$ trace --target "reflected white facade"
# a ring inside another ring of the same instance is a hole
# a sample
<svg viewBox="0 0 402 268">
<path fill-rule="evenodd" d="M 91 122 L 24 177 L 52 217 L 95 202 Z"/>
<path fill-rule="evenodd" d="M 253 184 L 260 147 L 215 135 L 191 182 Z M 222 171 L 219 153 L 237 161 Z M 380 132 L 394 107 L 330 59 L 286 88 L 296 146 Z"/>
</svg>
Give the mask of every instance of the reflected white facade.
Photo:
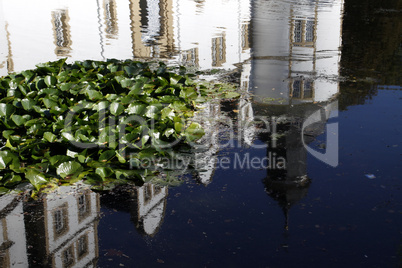
<svg viewBox="0 0 402 268">
<path fill-rule="evenodd" d="M 46 0 L 36 2 L 25 0 L 0 0 L 0 75 L 35 68 L 36 64 L 68 57 L 68 62 L 87 59 L 100 60 L 111 58 L 123 59 L 144 58 L 160 58 L 169 59 L 174 63 L 196 65 L 203 69 L 212 68 L 234 68 L 233 64 L 241 62 L 250 57 L 249 37 L 250 0 L 206 0 L 202 1 L 180 0 L 99 0 L 95 1 L 63 0 L 58 1 Z"/>
</svg>

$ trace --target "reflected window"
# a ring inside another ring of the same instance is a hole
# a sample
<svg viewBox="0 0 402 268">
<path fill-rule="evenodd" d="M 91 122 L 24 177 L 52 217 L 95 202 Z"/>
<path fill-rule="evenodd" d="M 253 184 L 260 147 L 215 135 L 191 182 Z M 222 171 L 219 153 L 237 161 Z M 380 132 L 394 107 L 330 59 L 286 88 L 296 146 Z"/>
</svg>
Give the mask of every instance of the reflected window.
<svg viewBox="0 0 402 268">
<path fill-rule="evenodd" d="M 313 85 L 313 80 L 303 79 L 300 78 L 293 81 L 291 90 L 291 94 L 292 98 L 297 99 L 306 99 L 304 100 L 312 99 L 314 90 Z"/>
<path fill-rule="evenodd" d="M 72 267 L 74 265 L 75 261 L 74 255 L 73 246 L 71 245 L 62 252 L 63 267 Z"/>
<path fill-rule="evenodd" d="M 144 203 L 147 204 L 152 198 L 152 185 L 150 184 L 148 184 L 144 186 Z"/>
<path fill-rule="evenodd" d="M 302 41 L 302 22 L 301 20 L 297 20 L 295 21 L 294 38 L 294 42 L 299 43 L 303 42 Z"/>
<path fill-rule="evenodd" d="M 293 46 L 296 46 L 311 47 L 314 45 L 315 33 L 315 23 L 314 18 L 309 18 L 297 17 L 297 19 L 293 20 L 292 27 L 293 28 L 292 33 L 293 31 L 292 38 Z"/>
<path fill-rule="evenodd" d="M 78 196 L 77 200 L 78 210 L 79 221 L 81 221 L 90 215 L 91 210 L 90 199 L 90 195 L 88 192 Z"/>
<path fill-rule="evenodd" d="M 226 46 L 225 37 L 223 36 L 219 37 L 217 37 L 212 39 L 212 66 L 219 67 L 221 67 L 224 62 L 225 64 L 226 60 Z"/>
<path fill-rule="evenodd" d="M 292 96 L 295 98 L 300 98 L 301 94 L 300 95 L 301 91 L 301 81 L 297 80 L 293 82 L 293 92 Z"/>
<path fill-rule="evenodd" d="M 241 42 L 242 50 L 245 50 L 250 48 L 249 39 L 249 28 L 250 26 L 248 22 L 241 25 Z"/>
<path fill-rule="evenodd" d="M 193 48 L 182 52 L 181 57 L 181 61 L 183 65 L 198 66 L 198 48 Z"/>
<path fill-rule="evenodd" d="M 54 232 L 56 238 L 62 235 L 68 231 L 68 215 L 67 204 L 64 204 L 58 208 L 54 210 L 53 215 Z"/>
<path fill-rule="evenodd" d="M 81 236 L 77 241 L 77 255 L 79 259 L 86 255 L 89 251 L 88 250 L 88 237 L 86 233 L 85 235 Z"/>
<path fill-rule="evenodd" d="M 105 0 L 104 4 L 105 14 L 105 22 L 106 28 L 105 30 L 107 38 L 112 39 L 116 38 L 116 37 L 118 33 L 118 28 L 117 17 L 116 4 L 114 0 Z"/>
<path fill-rule="evenodd" d="M 314 21 L 310 20 L 309 19 L 306 23 L 306 42 L 313 42 L 314 40 Z"/>
<path fill-rule="evenodd" d="M 71 50 L 71 39 L 69 21 L 68 10 L 58 10 L 52 12 L 52 18 L 54 33 L 56 49 L 55 51 L 56 55 L 61 56 L 69 56 L 69 54 Z"/>
</svg>

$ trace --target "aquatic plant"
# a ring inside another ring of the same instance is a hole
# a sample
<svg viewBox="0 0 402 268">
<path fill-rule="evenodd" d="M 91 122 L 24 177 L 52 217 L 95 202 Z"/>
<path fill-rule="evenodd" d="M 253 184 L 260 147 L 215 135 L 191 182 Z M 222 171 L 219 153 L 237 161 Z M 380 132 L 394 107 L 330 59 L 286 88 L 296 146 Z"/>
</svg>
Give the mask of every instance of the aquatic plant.
<svg viewBox="0 0 402 268">
<path fill-rule="evenodd" d="M 52 189 L 57 186 L 82 181 L 98 189 L 118 183 L 130 181 L 140 183 L 150 176 L 156 176 L 155 172 L 138 165 L 144 159 L 153 159 L 163 156 L 175 157 L 182 148 L 201 138 L 205 134 L 201 124 L 192 120 L 198 105 L 214 98 L 235 98 L 240 95 L 231 87 L 227 87 L 221 84 L 194 82 L 194 74 L 186 73 L 185 67 L 169 67 L 162 63 L 149 63 L 128 60 L 84 61 L 67 64 L 65 58 L 57 61 L 38 65 L 36 69 L 10 74 L 0 79 L 0 126 L 2 147 L 0 151 L 0 193 L 5 193 L 22 185 L 33 185 L 35 192 Z"/>
</svg>

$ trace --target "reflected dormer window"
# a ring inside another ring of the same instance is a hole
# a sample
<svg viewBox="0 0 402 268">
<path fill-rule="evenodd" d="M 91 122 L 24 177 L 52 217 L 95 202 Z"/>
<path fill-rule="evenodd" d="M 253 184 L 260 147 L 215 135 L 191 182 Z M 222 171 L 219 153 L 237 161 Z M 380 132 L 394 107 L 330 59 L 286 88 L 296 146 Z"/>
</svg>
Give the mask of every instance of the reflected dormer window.
<svg viewBox="0 0 402 268">
<path fill-rule="evenodd" d="M 223 36 L 214 38 L 212 40 L 212 66 L 217 67 L 221 67 L 224 62 L 225 64 L 226 60 L 226 42 L 224 34 Z"/>
</svg>

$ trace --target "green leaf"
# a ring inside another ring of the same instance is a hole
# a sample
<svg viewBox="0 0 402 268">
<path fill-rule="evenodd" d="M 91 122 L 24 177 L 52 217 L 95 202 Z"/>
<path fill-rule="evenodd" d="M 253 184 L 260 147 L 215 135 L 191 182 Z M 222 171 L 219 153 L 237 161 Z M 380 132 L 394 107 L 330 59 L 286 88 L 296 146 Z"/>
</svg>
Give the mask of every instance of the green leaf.
<svg viewBox="0 0 402 268">
<path fill-rule="evenodd" d="M 43 98 L 43 101 L 46 107 L 46 108 L 51 109 L 55 107 L 58 107 L 58 103 L 55 101 L 51 99 L 47 98 Z"/>
<path fill-rule="evenodd" d="M 129 79 L 124 79 L 120 81 L 121 86 L 124 88 L 129 88 L 133 86 L 135 82 L 133 80 Z"/>
<path fill-rule="evenodd" d="M 139 103 L 131 103 L 126 110 L 127 113 L 130 114 L 143 115 L 145 110 L 147 106 L 145 104 Z"/>
<path fill-rule="evenodd" d="M 65 179 L 71 179 L 76 177 L 84 170 L 80 163 L 79 163 L 75 161 L 67 161 L 69 162 L 64 162 L 59 165 L 56 170 L 57 175 Z"/>
<path fill-rule="evenodd" d="M 44 80 L 44 81 L 48 87 L 53 86 L 57 84 L 57 79 L 53 76 L 46 76 Z"/>
<path fill-rule="evenodd" d="M 36 83 L 35 85 L 38 90 L 48 87 L 47 86 L 45 82 L 44 79 L 39 79 Z"/>
<path fill-rule="evenodd" d="M 194 141 L 202 137 L 205 133 L 202 127 L 199 123 L 193 122 L 185 129 L 185 134 L 186 138 L 190 141 Z"/>
<path fill-rule="evenodd" d="M 174 128 L 177 133 L 181 133 L 183 129 L 184 125 L 180 122 L 175 122 L 174 124 Z"/>
<path fill-rule="evenodd" d="M 99 175 L 102 179 L 104 179 L 111 176 L 112 174 L 113 176 L 113 170 L 111 168 L 107 167 L 97 167 L 95 171 L 95 173 Z"/>
<path fill-rule="evenodd" d="M 57 137 L 57 136 L 50 132 L 46 132 L 43 134 L 43 138 L 48 141 L 52 143 L 55 141 L 56 141 Z"/>
<path fill-rule="evenodd" d="M 15 115 L 15 114 L 11 116 L 11 118 L 17 126 L 19 126 L 24 125 L 24 124 L 26 121 L 27 120 L 23 117 L 19 115 Z"/>
<path fill-rule="evenodd" d="M 56 155 L 51 157 L 50 156 L 49 161 L 52 166 L 57 166 L 64 162 L 67 162 L 71 160 L 72 158 L 66 155 Z"/>
<path fill-rule="evenodd" d="M 115 151 L 113 150 L 106 150 L 108 151 L 104 151 L 99 157 L 99 161 L 102 162 L 106 162 L 108 161 L 115 156 Z"/>
<path fill-rule="evenodd" d="M 36 189 L 37 190 L 39 190 L 41 186 L 42 185 L 47 183 L 48 181 L 43 173 L 33 169 L 29 169 L 25 176 Z"/>
<path fill-rule="evenodd" d="M 86 94 L 90 100 L 98 100 L 102 98 L 103 98 L 103 96 L 101 92 L 95 90 L 89 89 L 85 91 Z"/>
<path fill-rule="evenodd" d="M 225 98 L 232 99 L 239 98 L 240 96 L 240 94 L 239 93 L 230 91 L 231 92 L 225 92 Z"/>
<path fill-rule="evenodd" d="M 150 118 L 157 119 L 161 116 L 161 112 L 160 112 L 163 107 L 161 104 L 151 104 L 153 105 L 149 105 L 146 110 L 145 115 L 146 116 Z"/>
<path fill-rule="evenodd" d="M 121 114 L 124 110 L 124 106 L 117 102 L 113 102 L 110 106 L 110 112 L 111 114 L 116 116 Z"/>
<path fill-rule="evenodd" d="M 33 100 L 29 98 L 26 98 L 21 100 L 21 103 L 24 109 L 28 111 L 32 110 L 32 109 L 36 104 L 37 103 Z"/>
<path fill-rule="evenodd" d="M 0 103 L 0 116 L 3 116 L 7 118 L 11 116 L 11 114 L 15 112 L 15 108 L 14 106 L 10 104 Z"/>
</svg>

